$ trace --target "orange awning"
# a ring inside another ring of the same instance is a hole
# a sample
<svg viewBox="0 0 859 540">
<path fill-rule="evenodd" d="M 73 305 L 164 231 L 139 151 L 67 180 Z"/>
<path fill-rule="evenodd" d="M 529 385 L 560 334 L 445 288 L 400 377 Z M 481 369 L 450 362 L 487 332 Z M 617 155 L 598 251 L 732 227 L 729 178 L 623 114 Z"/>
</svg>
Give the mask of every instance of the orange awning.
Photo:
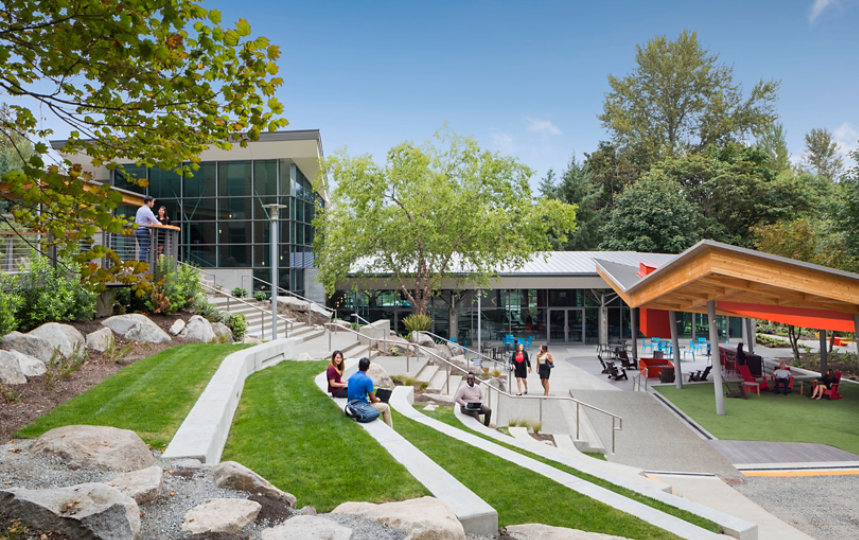
<svg viewBox="0 0 859 540">
<path fill-rule="evenodd" d="M 733 313 L 741 316 L 769 320 L 800 327 L 834 331 L 854 332 L 854 322 L 851 314 L 828 310 L 771 305 L 765 305 L 733 302 L 717 301 L 717 309 Z"/>
</svg>

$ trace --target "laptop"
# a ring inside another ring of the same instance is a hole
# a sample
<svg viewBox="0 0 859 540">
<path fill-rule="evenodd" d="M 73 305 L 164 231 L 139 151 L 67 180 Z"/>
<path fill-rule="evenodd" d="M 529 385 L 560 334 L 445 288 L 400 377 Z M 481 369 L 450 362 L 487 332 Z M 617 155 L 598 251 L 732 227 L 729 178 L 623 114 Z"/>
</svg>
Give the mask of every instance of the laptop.
<svg viewBox="0 0 859 540">
<path fill-rule="evenodd" d="M 375 396 L 379 398 L 383 403 L 388 403 L 392 393 L 392 390 L 383 388 L 377 388 L 375 391 Z"/>
<path fill-rule="evenodd" d="M 471 410 L 480 410 L 483 403 L 479 402 L 467 402 L 466 407 L 466 409 Z"/>
</svg>

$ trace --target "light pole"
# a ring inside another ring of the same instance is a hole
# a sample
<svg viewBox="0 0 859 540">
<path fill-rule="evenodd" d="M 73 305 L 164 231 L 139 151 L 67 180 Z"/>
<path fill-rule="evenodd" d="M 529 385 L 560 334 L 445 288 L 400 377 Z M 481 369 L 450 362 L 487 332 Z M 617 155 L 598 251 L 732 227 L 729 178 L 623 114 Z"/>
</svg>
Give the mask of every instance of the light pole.
<svg viewBox="0 0 859 540">
<path fill-rule="evenodd" d="M 271 272 L 272 295 L 271 300 L 272 305 L 271 324 L 271 340 L 277 340 L 277 306 L 279 257 L 278 256 L 278 232 L 279 208 L 286 208 L 286 205 L 274 204 L 264 205 L 269 211 L 269 216 L 271 221 L 270 236 Z"/>
</svg>

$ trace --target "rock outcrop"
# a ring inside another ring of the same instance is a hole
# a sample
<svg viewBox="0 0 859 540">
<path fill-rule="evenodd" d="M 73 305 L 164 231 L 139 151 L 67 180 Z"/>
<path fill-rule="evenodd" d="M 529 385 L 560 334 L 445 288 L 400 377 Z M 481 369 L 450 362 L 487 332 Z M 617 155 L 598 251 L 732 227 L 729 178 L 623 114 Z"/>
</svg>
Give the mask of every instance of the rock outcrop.
<svg viewBox="0 0 859 540">
<path fill-rule="evenodd" d="M 306 539 L 345 540 L 350 540 L 352 533 L 352 529 L 342 526 L 331 520 L 320 516 L 301 515 L 291 518 L 279 526 L 263 530 L 261 536 L 262 540 L 283 540 Z"/>
<path fill-rule="evenodd" d="M 30 447 L 31 452 L 56 456 L 66 460 L 71 468 L 90 467 L 99 467 L 119 471 L 131 471 L 151 466 L 155 460 L 151 452 L 136 433 L 132 431 L 106 426 L 72 425 L 53 429 L 40 436 Z"/>
<path fill-rule="evenodd" d="M 233 343 L 233 334 L 229 327 L 224 324 L 220 322 L 213 322 L 212 325 L 213 333 L 214 331 L 216 337 L 216 341 L 226 343 Z"/>
<path fill-rule="evenodd" d="M 139 507 L 135 501 L 114 488 L 98 483 L 88 483 L 62 488 L 33 490 L 25 489 L 12 489 L 0 491 L 0 515 L 16 518 L 39 528 L 60 531 L 70 538 L 91 538 L 124 540 L 137 537 L 140 531 Z"/>
<path fill-rule="evenodd" d="M 106 319 L 101 323 L 109 328 L 115 333 L 129 340 L 150 343 L 166 343 L 171 341 L 171 337 L 147 317 L 140 314 L 127 314 L 113 316 Z"/>
<path fill-rule="evenodd" d="M 199 315 L 194 315 L 187 323 L 184 329 L 179 333 L 178 337 L 198 342 L 209 343 L 215 341 L 216 337 L 210 321 Z"/>
<path fill-rule="evenodd" d="M 451 508 L 444 502 L 433 497 L 422 497 L 417 499 L 379 504 L 360 502 L 349 502 L 343 503 L 335 508 L 331 513 L 347 513 L 352 514 L 375 521 L 384 525 L 409 531 L 408 538 L 412 540 L 465 540 L 466 536 L 462 525 Z"/>
<path fill-rule="evenodd" d="M 85 339 L 87 348 L 96 352 L 102 353 L 114 347 L 116 342 L 114 334 L 110 328 L 105 327 L 87 334 Z"/>
<path fill-rule="evenodd" d="M 52 358 L 54 354 L 54 349 L 48 341 L 38 336 L 14 331 L 5 335 L 0 343 L 0 348 L 7 350 L 15 350 L 36 358 L 47 364 Z"/>
<path fill-rule="evenodd" d="M 256 494 L 272 496 L 287 503 L 290 508 L 295 508 L 296 500 L 294 495 L 284 492 L 276 487 L 267 480 L 243 465 L 234 461 L 226 461 L 213 466 L 214 484 L 219 487 Z"/>
<path fill-rule="evenodd" d="M 383 367 L 379 364 L 371 361 L 370 367 L 368 368 L 367 373 L 377 388 L 394 388 L 394 382 Z"/>
<path fill-rule="evenodd" d="M 124 494 L 132 498 L 139 505 L 145 505 L 155 502 L 161 494 L 163 489 L 163 473 L 161 468 L 157 464 L 153 466 L 119 475 L 110 481 L 108 485 L 117 489 Z"/>
<path fill-rule="evenodd" d="M 625 537 L 621 537 L 567 528 L 550 526 L 541 524 L 522 524 L 518 525 L 507 526 L 505 530 L 508 536 L 518 540 L 623 540 Z"/>
<path fill-rule="evenodd" d="M 243 499 L 223 498 L 210 500 L 203 504 L 195 507 L 186 513 L 184 522 L 181 530 L 194 534 L 209 533 L 223 533 L 234 534 L 253 521 L 262 508 L 258 502 Z"/>
<path fill-rule="evenodd" d="M 79 354 L 85 352 L 86 345 L 85 338 L 82 333 L 72 326 L 65 324 L 54 322 L 48 322 L 32 330 L 28 334 L 43 339 L 49 343 L 52 349 L 58 349 L 64 358 L 68 358 L 75 354 Z"/>
</svg>

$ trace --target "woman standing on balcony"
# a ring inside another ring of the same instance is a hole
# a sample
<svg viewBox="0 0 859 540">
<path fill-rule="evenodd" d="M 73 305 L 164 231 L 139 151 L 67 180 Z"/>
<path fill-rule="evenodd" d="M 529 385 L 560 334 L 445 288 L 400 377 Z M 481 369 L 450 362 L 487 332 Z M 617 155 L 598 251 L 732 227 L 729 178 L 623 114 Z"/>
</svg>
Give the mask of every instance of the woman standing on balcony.
<svg viewBox="0 0 859 540">
<path fill-rule="evenodd" d="M 163 225 L 171 225 L 171 219 L 167 213 L 167 208 L 162 204 L 159 208 L 156 216 L 158 220 Z M 159 256 L 163 253 L 165 241 L 166 232 L 160 229 L 157 233 L 157 240 L 158 252 Z"/>
</svg>

